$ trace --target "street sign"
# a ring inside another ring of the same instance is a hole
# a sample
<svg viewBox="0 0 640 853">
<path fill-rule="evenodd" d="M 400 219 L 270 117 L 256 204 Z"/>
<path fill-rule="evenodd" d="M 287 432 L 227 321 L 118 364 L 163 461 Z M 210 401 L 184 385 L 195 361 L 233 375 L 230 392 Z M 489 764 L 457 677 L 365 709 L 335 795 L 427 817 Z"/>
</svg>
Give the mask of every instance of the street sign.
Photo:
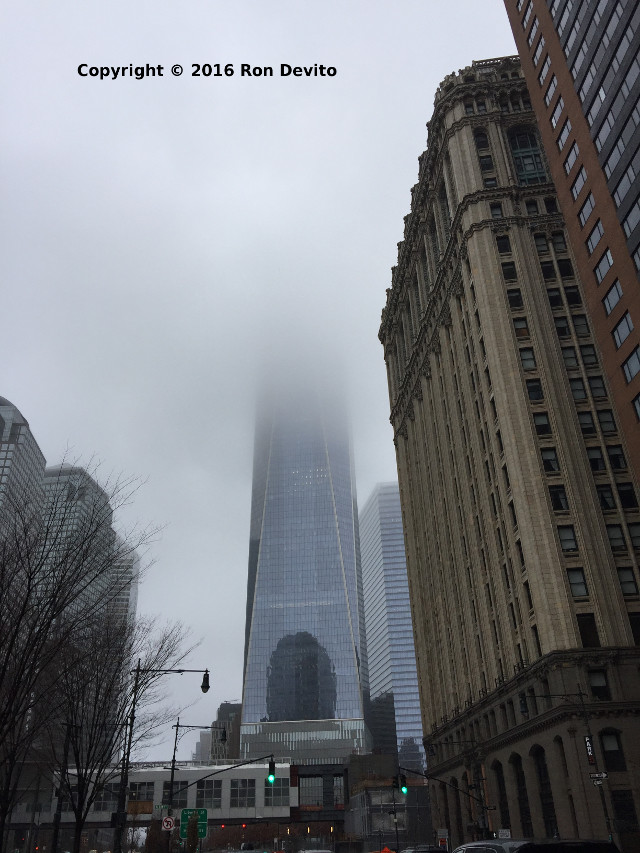
<svg viewBox="0 0 640 853">
<path fill-rule="evenodd" d="M 604 772 L 595 772 L 589 774 L 590 778 L 596 780 L 603 780 L 608 778 L 608 773 Z"/>
<path fill-rule="evenodd" d="M 162 830 L 169 831 L 173 830 L 175 822 L 173 817 L 167 816 L 162 819 Z"/>
<path fill-rule="evenodd" d="M 185 840 L 187 836 L 187 828 L 190 817 L 194 814 L 197 814 L 198 818 L 198 838 L 204 838 L 207 836 L 208 824 L 208 812 L 206 808 L 191 809 L 187 808 L 181 810 L 180 823 L 180 837 Z"/>
<path fill-rule="evenodd" d="M 600 779 L 594 779 L 593 782 L 594 786 L 599 786 L 603 785 L 603 781 Z"/>
<path fill-rule="evenodd" d="M 508 828 L 502 828 L 498 829 L 498 838 L 501 839 L 510 839 L 511 837 L 511 830 Z"/>
</svg>

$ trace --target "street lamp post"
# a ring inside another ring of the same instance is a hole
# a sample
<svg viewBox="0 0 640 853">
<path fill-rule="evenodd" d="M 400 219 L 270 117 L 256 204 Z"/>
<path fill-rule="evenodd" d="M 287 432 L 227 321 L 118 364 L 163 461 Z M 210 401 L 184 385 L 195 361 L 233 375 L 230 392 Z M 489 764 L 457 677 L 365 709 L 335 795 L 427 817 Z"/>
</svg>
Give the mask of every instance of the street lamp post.
<svg viewBox="0 0 640 853">
<path fill-rule="evenodd" d="M 136 668 L 130 672 L 134 675 L 134 682 L 131 699 L 131 709 L 126 730 L 119 789 L 118 793 L 117 810 L 115 814 L 115 826 L 113 844 L 113 853 L 122 853 L 122 837 L 126 822 L 126 799 L 128 783 L 128 777 L 133 739 L 136 706 L 139 692 L 141 674 L 182 674 L 186 672 L 204 673 L 201 687 L 202 693 L 206 693 L 210 690 L 209 677 L 209 670 L 185 669 L 167 669 L 145 668 L 140 665 L 142 660 L 138 659 Z"/>
<path fill-rule="evenodd" d="M 180 724 L 180 718 L 178 717 L 177 722 L 171 727 L 176 729 L 171 765 L 171 769 L 169 786 L 168 807 L 168 815 L 172 816 L 173 802 L 174 782 L 176 762 L 176 755 L 180 729 L 210 729 L 212 725 L 194 725 Z M 167 832 L 167 849 L 170 849 L 170 840 L 171 834 Z"/>
</svg>

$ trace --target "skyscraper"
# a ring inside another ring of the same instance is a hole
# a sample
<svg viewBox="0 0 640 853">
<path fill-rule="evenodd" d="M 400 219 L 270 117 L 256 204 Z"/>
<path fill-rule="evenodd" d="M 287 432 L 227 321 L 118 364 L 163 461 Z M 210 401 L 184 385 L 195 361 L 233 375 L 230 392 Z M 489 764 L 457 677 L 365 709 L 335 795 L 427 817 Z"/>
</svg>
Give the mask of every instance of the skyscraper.
<svg viewBox="0 0 640 853">
<path fill-rule="evenodd" d="M 24 510 L 26 503 L 32 504 L 37 513 L 41 508 L 43 500 L 42 480 L 46 462 L 26 420 L 17 408 L 5 398 L 0 397 L 0 508 L 7 499 L 14 504 L 9 511 L 13 513 L 16 508 L 15 502 Z"/>
<path fill-rule="evenodd" d="M 371 708 L 370 727 L 375 740 L 377 734 L 382 743 L 377 747 L 382 751 L 388 751 L 389 734 L 385 729 L 389 728 L 395 741 L 393 747 L 401 766 L 421 769 L 423 765 L 422 725 L 417 680 L 416 665 L 399 490 L 397 483 L 386 483 L 377 485 L 361 511 L 359 520 L 361 544 L 362 576 L 365 628 L 367 644 Z"/>
<path fill-rule="evenodd" d="M 617 404 L 621 429 L 627 434 L 631 465 L 640 477 L 640 290 L 638 279 L 640 264 L 640 6 L 628 0 L 505 0 L 506 6 L 555 184 L 591 318 L 591 325 L 600 347 L 612 394 Z"/>
<path fill-rule="evenodd" d="M 366 686 L 366 650 L 363 637 L 356 499 L 349 437 L 344 415 L 315 389 L 293 383 L 265 397 L 259 412 L 255 439 L 248 584 L 241 745 L 242 757 L 273 753 L 300 761 L 331 758 L 338 760 L 368 745 L 363 710 L 363 690 Z"/>
<path fill-rule="evenodd" d="M 640 527 L 637 486 L 602 357 L 584 303 L 590 283 L 581 281 L 556 200 L 518 56 L 478 62 L 446 77 L 437 90 L 426 150 L 422 155 L 380 329 L 386 360 L 403 514 L 425 743 L 430 772 L 443 781 L 431 781 L 433 825 L 448 828 L 454 843 L 509 827 L 513 836 L 605 837 L 610 830 L 625 850 L 637 850 L 640 788 L 632 770 L 640 760 L 639 726 L 640 598 L 638 594 Z M 593 786 L 588 773 L 609 773 L 608 786 Z"/>
</svg>

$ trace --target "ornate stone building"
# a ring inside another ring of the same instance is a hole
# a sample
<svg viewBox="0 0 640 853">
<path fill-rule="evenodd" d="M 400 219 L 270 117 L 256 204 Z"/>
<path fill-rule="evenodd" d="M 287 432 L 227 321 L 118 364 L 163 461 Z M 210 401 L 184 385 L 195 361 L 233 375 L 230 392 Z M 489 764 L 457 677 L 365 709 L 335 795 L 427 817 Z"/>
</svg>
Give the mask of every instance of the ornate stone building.
<svg viewBox="0 0 640 853">
<path fill-rule="evenodd" d="M 503 828 L 518 836 L 606 837 L 609 830 L 624 850 L 638 849 L 640 666 L 640 599 L 637 592 L 640 531 L 637 490 L 589 315 L 517 56 L 479 62 L 445 79 L 438 90 L 419 171 L 379 331 L 387 366 L 405 531 L 423 725 L 429 770 L 434 827 L 448 828 L 453 844 Z M 594 785 L 593 773 L 609 774 L 603 785 Z"/>
</svg>

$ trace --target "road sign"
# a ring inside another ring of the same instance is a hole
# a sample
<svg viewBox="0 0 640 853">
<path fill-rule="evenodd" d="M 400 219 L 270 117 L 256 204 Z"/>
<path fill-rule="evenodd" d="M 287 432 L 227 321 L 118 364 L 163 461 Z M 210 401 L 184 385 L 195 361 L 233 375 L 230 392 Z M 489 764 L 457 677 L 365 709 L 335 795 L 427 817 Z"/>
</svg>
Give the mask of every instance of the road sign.
<svg viewBox="0 0 640 853">
<path fill-rule="evenodd" d="M 608 778 L 608 773 L 604 772 L 595 772 L 589 774 L 590 778 L 596 780 L 603 780 Z"/>
<path fill-rule="evenodd" d="M 169 831 L 173 830 L 175 822 L 173 817 L 167 816 L 162 819 L 162 830 Z"/>
<path fill-rule="evenodd" d="M 594 779 L 593 782 L 594 786 L 599 786 L 603 785 L 603 781 L 600 779 Z"/>
<path fill-rule="evenodd" d="M 198 818 L 198 838 L 204 838 L 207 836 L 208 822 L 208 812 L 206 808 L 190 809 L 186 808 L 181 810 L 180 825 L 180 837 L 186 840 L 187 834 L 187 828 L 190 817 L 194 814 L 197 814 Z"/>
</svg>

